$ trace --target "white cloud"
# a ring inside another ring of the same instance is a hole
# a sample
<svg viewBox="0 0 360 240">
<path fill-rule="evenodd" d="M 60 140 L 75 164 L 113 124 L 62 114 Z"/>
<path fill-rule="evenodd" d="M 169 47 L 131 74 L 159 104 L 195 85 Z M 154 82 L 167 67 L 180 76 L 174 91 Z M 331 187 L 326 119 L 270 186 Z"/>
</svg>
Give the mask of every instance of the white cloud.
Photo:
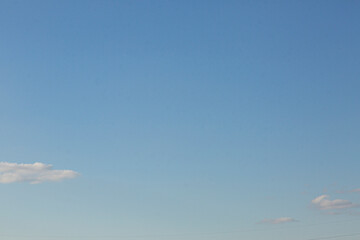
<svg viewBox="0 0 360 240">
<path fill-rule="evenodd" d="M 359 205 L 353 203 L 350 201 L 342 199 L 329 200 L 329 196 L 327 195 L 321 195 L 312 200 L 312 205 L 317 208 L 321 210 L 341 209 L 345 209 L 355 207 Z"/>
<path fill-rule="evenodd" d="M 18 182 L 28 182 L 34 184 L 51 181 L 60 181 L 66 179 L 70 179 L 79 176 L 79 173 L 71 170 L 53 170 L 51 165 L 45 164 L 38 162 L 31 164 L 21 164 L 4 162 L 0 162 L 0 183 L 4 184 Z"/>
<path fill-rule="evenodd" d="M 287 217 L 280 217 L 282 218 L 270 219 L 265 219 L 261 221 L 260 222 L 260 223 L 267 224 L 279 224 L 292 222 L 296 222 L 297 221 L 293 218 Z"/>
</svg>

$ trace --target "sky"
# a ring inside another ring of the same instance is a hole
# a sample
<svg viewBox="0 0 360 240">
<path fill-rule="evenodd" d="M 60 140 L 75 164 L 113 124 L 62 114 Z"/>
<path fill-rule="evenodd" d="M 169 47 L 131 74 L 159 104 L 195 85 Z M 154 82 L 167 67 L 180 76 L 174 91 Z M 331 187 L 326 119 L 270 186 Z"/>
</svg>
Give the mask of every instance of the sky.
<svg viewBox="0 0 360 240">
<path fill-rule="evenodd" d="M 2 0 L 0 7 L 0 238 L 6 240 L 144 239 L 231 240 L 273 240 L 358 239 L 360 219 L 360 110 L 360 1 L 230 1 L 187 1 L 43 0 Z"/>
</svg>

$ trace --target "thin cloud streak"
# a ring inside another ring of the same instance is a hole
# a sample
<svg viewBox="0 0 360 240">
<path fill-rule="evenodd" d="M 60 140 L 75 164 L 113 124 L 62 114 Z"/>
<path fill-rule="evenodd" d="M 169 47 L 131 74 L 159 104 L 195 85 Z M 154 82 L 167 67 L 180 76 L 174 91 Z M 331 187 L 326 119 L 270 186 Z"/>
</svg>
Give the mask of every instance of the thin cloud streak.
<svg viewBox="0 0 360 240">
<path fill-rule="evenodd" d="M 339 190 L 335 192 L 339 194 L 350 193 L 360 193 L 360 188 L 356 188 L 358 189 L 344 190 Z"/>
<path fill-rule="evenodd" d="M 358 188 L 356 189 L 350 190 L 351 193 L 360 193 L 360 188 Z"/>
<path fill-rule="evenodd" d="M 38 162 L 31 164 L 23 164 L 4 162 L 0 162 L 0 183 L 5 184 L 19 182 L 27 182 L 32 184 L 36 184 L 44 182 L 56 182 L 61 181 L 65 179 L 71 179 L 79 176 L 79 173 L 71 170 L 53 170 L 51 165 Z"/>
<path fill-rule="evenodd" d="M 259 222 L 261 224 L 279 224 L 286 223 L 294 222 L 298 221 L 293 218 L 289 217 L 280 217 L 282 218 L 269 219 L 265 219 Z"/>
</svg>

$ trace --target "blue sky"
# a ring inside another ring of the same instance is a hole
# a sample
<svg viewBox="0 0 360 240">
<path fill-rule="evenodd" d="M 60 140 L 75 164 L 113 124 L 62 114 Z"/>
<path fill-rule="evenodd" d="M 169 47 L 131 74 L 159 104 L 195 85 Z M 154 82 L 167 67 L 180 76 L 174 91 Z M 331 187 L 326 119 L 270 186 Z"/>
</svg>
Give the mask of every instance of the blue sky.
<svg viewBox="0 0 360 240">
<path fill-rule="evenodd" d="M 360 99 L 360 1 L 84 1 L 0 1 L 0 8 L 0 163 L 1 198 L 0 237 L 6 240 L 37 239 L 190 239 L 304 240 L 357 233 L 360 222 L 360 179 L 359 175 Z"/>
</svg>

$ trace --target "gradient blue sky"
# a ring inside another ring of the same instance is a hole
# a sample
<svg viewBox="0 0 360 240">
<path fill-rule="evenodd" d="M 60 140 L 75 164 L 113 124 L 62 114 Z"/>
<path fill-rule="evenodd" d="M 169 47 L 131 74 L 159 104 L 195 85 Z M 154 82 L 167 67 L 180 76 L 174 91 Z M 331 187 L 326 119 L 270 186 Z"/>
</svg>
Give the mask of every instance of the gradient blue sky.
<svg viewBox="0 0 360 240">
<path fill-rule="evenodd" d="M 360 194 L 349 190 L 360 188 L 360 93 L 360 1 L 89 1 L 36 1 L 4 1 L 0 3 L 0 162 L 53 164 L 54 169 L 69 169 L 81 173 L 80 177 L 60 182 L 1 184 L 0 238 L 5 240 L 60 239 L 68 240 L 89 239 L 188 239 L 306 240 L 321 237 L 358 233 L 360 222 L 359 208 L 336 210 L 335 214 L 310 203 L 317 197 L 326 193 L 331 200 L 340 199 L 360 204 Z M 296 222 L 278 224 L 257 224 L 265 219 L 276 219 L 282 217 L 294 218 Z"/>
</svg>

